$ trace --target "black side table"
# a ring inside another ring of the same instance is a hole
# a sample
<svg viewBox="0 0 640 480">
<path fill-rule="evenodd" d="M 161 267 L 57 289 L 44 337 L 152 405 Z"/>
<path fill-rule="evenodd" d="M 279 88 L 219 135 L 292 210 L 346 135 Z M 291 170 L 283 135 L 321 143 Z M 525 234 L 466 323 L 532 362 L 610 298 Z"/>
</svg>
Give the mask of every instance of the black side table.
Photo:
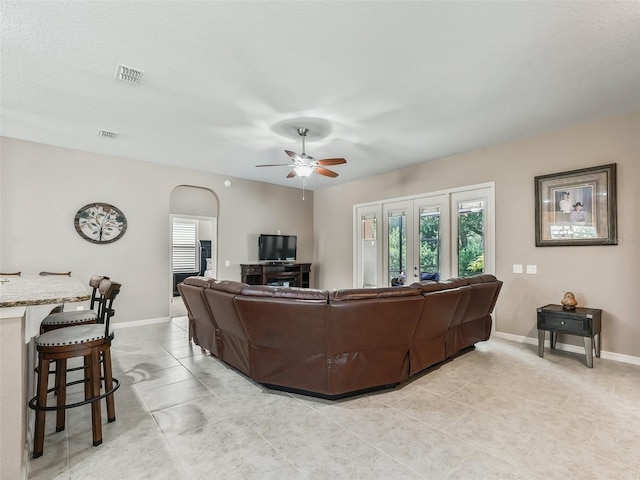
<svg viewBox="0 0 640 480">
<path fill-rule="evenodd" d="M 555 350 L 557 333 L 576 335 L 584 337 L 586 364 L 589 368 L 593 368 L 593 351 L 595 346 L 595 356 L 600 358 L 600 338 L 602 309 L 583 308 L 577 307 L 572 310 L 567 310 L 561 305 L 551 304 L 537 309 L 538 349 L 538 355 L 543 358 L 544 352 L 545 331 L 550 331 L 550 347 Z"/>
</svg>

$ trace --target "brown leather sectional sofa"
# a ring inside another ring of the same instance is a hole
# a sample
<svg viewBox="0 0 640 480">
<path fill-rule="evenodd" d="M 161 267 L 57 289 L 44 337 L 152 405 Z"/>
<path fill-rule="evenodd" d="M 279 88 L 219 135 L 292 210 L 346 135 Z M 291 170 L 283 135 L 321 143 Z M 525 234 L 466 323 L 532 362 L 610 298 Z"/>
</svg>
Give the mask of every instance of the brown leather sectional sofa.
<svg viewBox="0 0 640 480">
<path fill-rule="evenodd" d="M 370 289 L 349 289 L 333 291 L 300 288 L 253 286 L 233 281 L 220 281 L 205 277 L 188 277 L 178 287 L 188 311 L 191 338 L 195 343 L 256 381 L 271 387 L 304 392 L 325 397 L 338 397 L 366 390 L 385 387 L 399 383 L 481 341 L 488 340 L 491 329 L 491 315 L 503 283 L 491 275 L 484 274 L 438 282 L 428 281 L 408 286 Z"/>
</svg>

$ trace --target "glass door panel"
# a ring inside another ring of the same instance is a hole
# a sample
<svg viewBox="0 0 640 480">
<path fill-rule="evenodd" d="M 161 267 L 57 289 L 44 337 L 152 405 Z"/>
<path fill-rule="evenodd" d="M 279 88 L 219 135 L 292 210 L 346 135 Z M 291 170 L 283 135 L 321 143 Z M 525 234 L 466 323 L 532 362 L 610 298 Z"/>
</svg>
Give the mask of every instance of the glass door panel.
<svg viewBox="0 0 640 480">
<path fill-rule="evenodd" d="M 377 249 L 376 245 L 377 229 L 377 219 L 375 214 L 366 214 L 361 217 L 361 241 L 362 271 L 362 280 L 361 285 L 365 288 L 373 288 L 377 287 Z"/>
<path fill-rule="evenodd" d="M 388 204 L 384 206 L 385 223 L 385 233 L 386 247 L 385 251 L 386 269 L 386 281 L 385 285 L 392 286 L 398 286 L 407 284 L 413 282 L 414 270 L 417 270 L 417 266 L 414 267 L 413 249 L 413 226 L 410 220 L 412 217 L 407 214 L 412 211 L 412 202 L 399 202 Z"/>
<path fill-rule="evenodd" d="M 355 253 L 354 288 L 375 288 L 381 283 L 383 269 L 382 266 L 382 249 L 379 241 L 381 229 L 380 214 L 382 208 L 378 205 L 357 207 L 354 209 L 355 227 Z"/>
<path fill-rule="evenodd" d="M 441 208 L 437 206 L 421 207 L 419 210 L 418 224 L 419 240 L 419 262 L 420 281 L 425 280 L 439 280 L 441 272 Z"/>
<path fill-rule="evenodd" d="M 390 212 L 388 219 L 389 223 L 388 240 L 388 260 L 389 264 L 388 273 L 391 285 L 400 285 L 404 284 L 406 280 L 407 264 L 407 218 L 405 212 Z"/>
<path fill-rule="evenodd" d="M 465 277 L 481 273 L 484 273 L 485 243 L 485 202 L 481 199 L 476 200 L 464 201 L 457 201 L 458 249 L 458 276 Z"/>
</svg>

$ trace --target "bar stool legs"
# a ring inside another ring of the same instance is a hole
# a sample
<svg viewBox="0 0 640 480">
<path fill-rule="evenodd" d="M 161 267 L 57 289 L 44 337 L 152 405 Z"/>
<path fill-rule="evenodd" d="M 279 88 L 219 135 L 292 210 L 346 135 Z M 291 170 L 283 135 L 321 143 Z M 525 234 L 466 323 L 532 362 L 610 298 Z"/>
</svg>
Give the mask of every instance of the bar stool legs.
<svg viewBox="0 0 640 480">
<path fill-rule="evenodd" d="M 56 388 L 55 390 L 57 398 L 57 406 L 60 407 L 64 406 L 66 399 L 66 377 L 67 359 L 61 359 L 56 362 L 56 373 L 55 382 Z M 65 430 L 66 414 L 66 409 L 62 408 L 59 408 L 56 413 L 56 433 Z"/>
<path fill-rule="evenodd" d="M 105 392 L 114 391 L 110 348 L 106 348 L 102 353 L 102 361 L 104 372 Z M 107 413 L 107 418 L 109 423 L 116 421 L 114 395 L 109 395 L 106 397 Z"/>
<path fill-rule="evenodd" d="M 56 410 L 56 433 L 65 429 L 66 415 L 66 409 L 87 404 L 91 404 L 91 418 L 93 441 L 94 446 L 99 446 L 102 442 L 101 398 L 106 398 L 107 416 L 109 423 L 115 421 L 115 403 L 113 394 L 119 387 L 119 381 L 113 378 L 109 343 L 101 343 L 87 348 L 79 349 L 75 347 L 73 351 L 59 352 L 50 352 L 43 348 L 39 350 L 39 370 L 36 395 L 29 403 L 29 407 L 36 411 L 33 458 L 39 458 L 43 453 L 46 415 L 47 411 Z M 67 358 L 83 356 L 84 368 L 84 376 L 82 380 L 67 383 L 66 373 Z M 78 383 L 84 383 L 84 401 L 66 405 L 66 396 L 67 386 Z M 56 363 L 56 387 L 48 390 L 48 373 L 40 374 L 49 370 L 51 362 Z M 54 391 L 57 393 L 56 406 L 47 406 L 47 394 Z M 104 393 L 101 394 L 101 384 L 104 380 Z"/>
<path fill-rule="evenodd" d="M 36 414 L 34 438 L 34 443 L 33 458 L 40 457 L 43 453 L 45 418 L 46 412 L 43 408 L 36 410 Z M 37 392 L 37 405 L 41 406 L 46 408 L 47 398 L 48 376 L 38 373 Z M 50 360 L 41 356 L 39 363 L 40 368 L 39 372 L 48 372 L 49 368 Z"/>
<path fill-rule="evenodd" d="M 100 390 L 100 354 L 95 347 L 91 352 L 89 362 L 89 370 L 88 379 L 89 381 L 84 384 L 89 386 L 90 395 L 88 399 L 97 399 L 97 401 L 91 401 L 92 419 L 93 446 L 99 446 L 102 442 L 102 430 L 101 413 Z"/>
</svg>

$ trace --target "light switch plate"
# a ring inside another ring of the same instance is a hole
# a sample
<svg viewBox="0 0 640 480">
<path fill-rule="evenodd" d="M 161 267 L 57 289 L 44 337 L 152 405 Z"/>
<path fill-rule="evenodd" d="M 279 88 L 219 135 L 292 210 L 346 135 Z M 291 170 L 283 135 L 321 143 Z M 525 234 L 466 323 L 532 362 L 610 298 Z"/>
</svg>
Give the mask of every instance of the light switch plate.
<svg viewBox="0 0 640 480">
<path fill-rule="evenodd" d="M 513 273 L 522 274 L 523 272 L 523 265 L 521 264 L 514 264 L 513 267 Z"/>
<path fill-rule="evenodd" d="M 537 266 L 535 265 L 528 265 L 527 264 L 526 269 L 527 274 L 537 274 Z"/>
</svg>

